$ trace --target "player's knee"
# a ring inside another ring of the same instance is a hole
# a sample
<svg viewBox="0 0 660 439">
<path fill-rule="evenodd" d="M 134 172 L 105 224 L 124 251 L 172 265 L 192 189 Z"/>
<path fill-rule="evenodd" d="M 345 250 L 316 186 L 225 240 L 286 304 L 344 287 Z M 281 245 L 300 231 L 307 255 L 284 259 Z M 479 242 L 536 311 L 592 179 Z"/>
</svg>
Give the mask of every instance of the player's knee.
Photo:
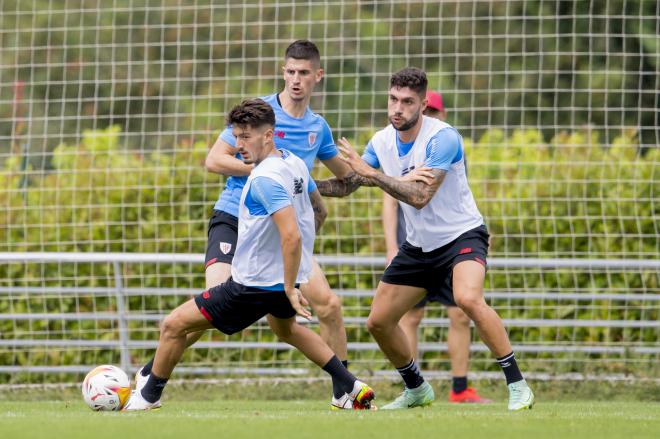
<svg viewBox="0 0 660 439">
<path fill-rule="evenodd" d="M 342 306 L 341 299 L 330 291 L 329 290 L 326 296 L 323 301 L 316 306 L 314 310 L 319 320 L 323 321 L 328 320 L 336 320 L 341 318 L 341 310 Z"/>
<path fill-rule="evenodd" d="M 367 320 L 366 325 L 368 330 L 372 335 L 376 335 L 382 333 L 386 331 L 388 327 L 387 322 L 384 320 L 370 315 Z"/>
<path fill-rule="evenodd" d="M 469 320 L 469 315 L 473 314 L 483 306 L 485 302 L 482 296 L 478 294 L 464 294 L 454 297 L 457 304 L 464 312 Z"/>
<path fill-rule="evenodd" d="M 450 324 L 454 327 L 469 327 L 471 321 L 468 315 L 459 308 L 457 312 L 453 312 L 450 316 Z"/>
<path fill-rule="evenodd" d="M 186 335 L 185 328 L 181 321 L 177 316 L 176 310 L 175 310 L 165 318 L 161 324 L 160 328 L 162 337 L 173 338 L 178 338 Z"/>
<path fill-rule="evenodd" d="M 288 326 L 284 325 L 278 325 L 272 328 L 273 331 L 278 338 L 280 340 L 286 343 L 288 343 L 293 333 L 293 325 Z"/>
</svg>

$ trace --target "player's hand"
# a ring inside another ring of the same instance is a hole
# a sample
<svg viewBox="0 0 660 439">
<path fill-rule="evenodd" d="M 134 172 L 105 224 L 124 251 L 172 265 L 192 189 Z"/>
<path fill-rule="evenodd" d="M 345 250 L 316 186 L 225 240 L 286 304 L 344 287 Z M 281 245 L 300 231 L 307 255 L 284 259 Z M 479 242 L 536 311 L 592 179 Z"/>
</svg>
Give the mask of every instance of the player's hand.
<svg viewBox="0 0 660 439">
<path fill-rule="evenodd" d="M 400 177 L 400 181 L 417 181 L 422 182 L 428 185 L 433 184 L 434 180 L 434 174 L 431 172 L 433 168 L 422 166 L 413 170 L 404 176 Z"/>
<path fill-rule="evenodd" d="M 307 300 L 303 297 L 301 291 L 297 288 L 285 289 L 285 293 L 293 308 L 297 312 L 295 313 L 311 322 L 311 313 L 305 308 L 308 304 Z"/>
<path fill-rule="evenodd" d="M 340 144 L 339 149 L 342 154 L 339 155 L 340 159 L 346 163 L 350 167 L 359 175 L 363 177 L 369 177 L 376 171 L 364 161 L 351 145 L 346 138 L 343 137 L 338 140 Z"/>
</svg>

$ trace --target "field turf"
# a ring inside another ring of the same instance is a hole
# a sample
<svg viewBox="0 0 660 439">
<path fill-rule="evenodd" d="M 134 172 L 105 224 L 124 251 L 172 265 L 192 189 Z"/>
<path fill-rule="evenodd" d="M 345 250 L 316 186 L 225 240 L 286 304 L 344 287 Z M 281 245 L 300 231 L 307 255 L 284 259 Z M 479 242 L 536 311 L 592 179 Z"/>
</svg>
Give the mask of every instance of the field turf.
<svg viewBox="0 0 660 439">
<path fill-rule="evenodd" d="M 391 438 L 395 437 L 408 438 L 527 438 L 531 439 L 552 438 L 660 438 L 660 403 L 616 401 L 612 402 L 600 401 L 540 402 L 530 411 L 509 414 L 504 403 L 485 405 L 453 405 L 437 401 L 431 408 L 392 412 L 385 411 L 367 412 L 335 412 L 328 410 L 328 401 L 257 401 L 239 400 L 193 401 L 168 399 L 161 410 L 139 413 L 91 412 L 81 400 L 61 401 L 0 401 L 0 438 L 61 438 L 65 439 L 138 438 L 253 438 Z"/>
</svg>

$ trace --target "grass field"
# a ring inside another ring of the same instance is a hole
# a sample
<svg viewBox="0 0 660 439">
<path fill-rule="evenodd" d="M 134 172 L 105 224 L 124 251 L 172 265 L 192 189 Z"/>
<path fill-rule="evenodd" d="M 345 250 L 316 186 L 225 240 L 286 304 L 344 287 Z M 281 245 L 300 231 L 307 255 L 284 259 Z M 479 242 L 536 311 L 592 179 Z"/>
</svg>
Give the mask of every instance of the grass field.
<svg viewBox="0 0 660 439">
<path fill-rule="evenodd" d="M 396 412 L 334 412 L 329 410 L 329 401 L 318 399 L 329 392 L 328 379 L 248 380 L 234 380 L 175 380 L 166 389 L 161 410 L 143 413 L 91 412 L 83 402 L 78 385 L 34 385 L 23 388 L 0 386 L 0 438 L 96 439 L 167 438 L 200 439 L 207 438 L 334 438 L 432 438 L 455 439 L 466 438 L 507 439 L 523 437 L 530 439 L 559 438 L 624 438 L 628 439 L 660 438 L 660 382 L 655 380 L 619 382 L 599 381 L 536 381 L 532 383 L 537 397 L 537 404 L 532 411 L 509 413 L 506 408 L 507 391 L 501 380 L 481 380 L 473 382 L 483 395 L 498 402 L 487 405 L 454 405 L 443 402 L 449 390 L 449 380 L 432 381 L 438 400 L 431 408 Z M 376 405 L 384 405 L 402 389 L 399 381 L 372 380 L 377 393 Z"/>
<path fill-rule="evenodd" d="M 488 439 L 522 437 L 533 439 L 546 438 L 660 438 L 660 403 L 585 401 L 539 403 L 532 411 L 508 413 L 504 403 L 485 405 L 453 405 L 446 403 L 436 403 L 431 408 L 410 410 L 402 412 L 331 412 L 326 401 L 170 401 L 157 411 L 140 413 L 92 412 L 79 400 L 70 402 L 62 401 L 0 401 L 0 438 L 49 438 L 84 439 L 119 438 L 240 438 L 265 437 L 269 439 L 284 438 L 342 438 L 346 437 L 373 438 L 483 437 Z"/>
</svg>

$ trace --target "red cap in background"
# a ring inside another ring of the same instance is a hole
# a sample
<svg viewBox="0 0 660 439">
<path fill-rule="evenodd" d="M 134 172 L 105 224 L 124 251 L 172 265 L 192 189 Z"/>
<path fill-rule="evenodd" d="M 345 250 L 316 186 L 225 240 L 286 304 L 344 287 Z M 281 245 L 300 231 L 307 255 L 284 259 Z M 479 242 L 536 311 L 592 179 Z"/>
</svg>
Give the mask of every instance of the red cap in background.
<svg viewBox="0 0 660 439">
<path fill-rule="evenodd" d="M 426 97 L 427 99 L 427 107 L 434 109 L 441 112 L 444 111 L 444 107 L 442 97 L 439 93 L 432 91 L 427 91 Z"/>
</svg>

